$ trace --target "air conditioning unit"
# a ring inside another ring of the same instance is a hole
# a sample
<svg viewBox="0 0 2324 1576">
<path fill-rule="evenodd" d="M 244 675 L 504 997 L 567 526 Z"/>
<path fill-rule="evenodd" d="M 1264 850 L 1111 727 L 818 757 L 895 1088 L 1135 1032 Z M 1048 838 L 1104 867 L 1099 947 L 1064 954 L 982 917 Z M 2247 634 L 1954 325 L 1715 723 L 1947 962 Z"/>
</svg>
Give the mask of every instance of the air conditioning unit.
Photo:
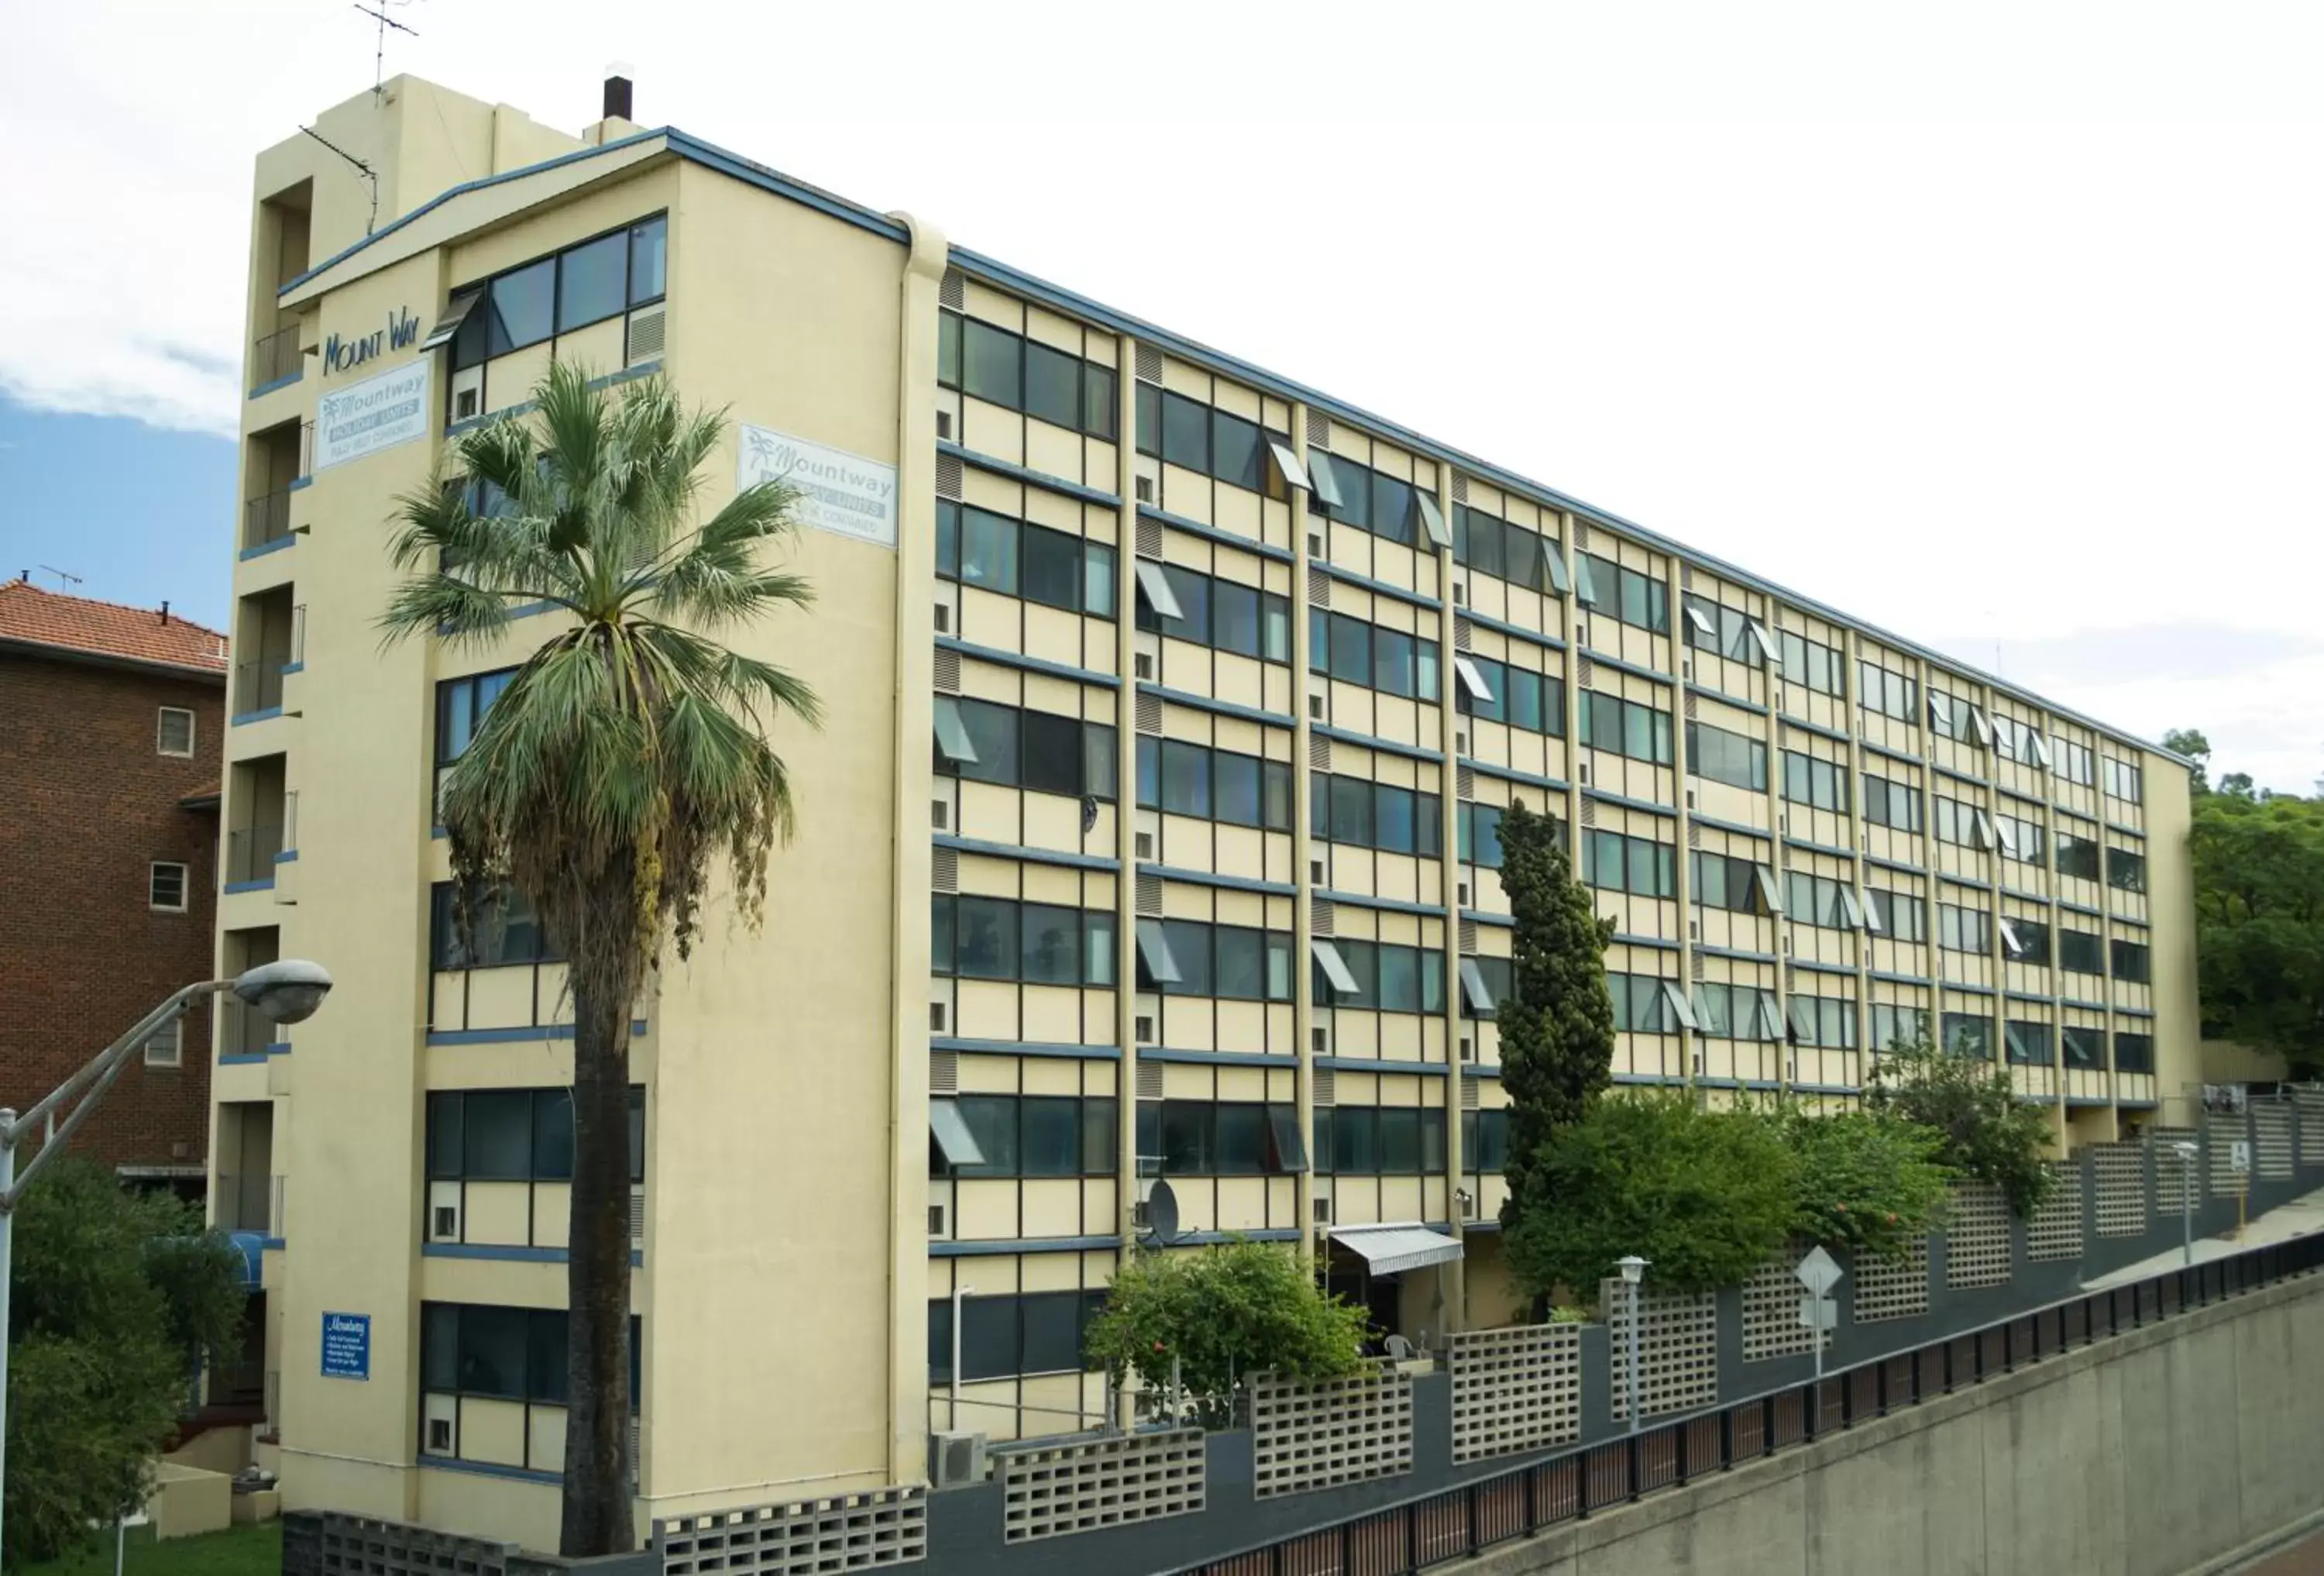
<svg viewBox="0 0 2324 1576">
<path fill-rule="evenodd" d="M 928 1467 L 933 1487 L 938 1489 L 967 1487 L 985 1480 L 987 1436 L 981 1433 L 939 1431 L 931 1434 L 928 1454 Z"/>
<path fill-rule="evenodd" d="M 932 1033 L 941 1034 L 948 1032 L 949 1016 L 948 1003 L 941 1001 L 931 1001 L 929 1005 L 929 1027 Z"/>
<path fill-rule="evenodd" d="M 456 423 L 476 419 L 482 414 L 482 401 L 484 367 L 481 364 L 454 373 L 451 386 L 450 420 Z"/>
<path fill-rule="evenodd" d="M 936 417 L 936 434 L 940 440 L 950 440 L 954 435 L 954 418 L 950 411 L 938 410 Z"/>
<path fill-rule="evenodd" d="M 632 310 L 628 320 L 626 363 L 630 368 L 659 360 L 665 352 L 667 302 L 660 302 Z"/>
<path fill-rule="evenodd" d="M 930 1238 L 940 1239 L 947 1236 L 946 1221 L 947 1216 L 946 1205 L 934 1203 L 927 1207 L 927 1233 Z"/>
<path fill-rule="evenodd" d="M 1145 652 L 1134 653 L 1133 668 L 1135 677 L 1141 681 L 1152 681 L 1155 677 L 1155 665 L 1153 654 Z"/>
<path fill-rule="evenodd" d="M 1155 489 L 1153 478 L 1139 475 L 1135 480 L 1135 496 L 1138 502 L 1151 504 L 1155 498 Z"/>
<path fill-rule="evenodd" d="M 949 803 L 939 798 L 931 802 L 931 825 L 936 831 L 946 831 L 949 826 Z"/>
<path fill-rule="evenodd" d="M 933 616 L 935 631 L 939 634 L 949 633 L 951 630 L 951 610 L 948 604 L 942 603 L 935 604 Z"/>
</svg>

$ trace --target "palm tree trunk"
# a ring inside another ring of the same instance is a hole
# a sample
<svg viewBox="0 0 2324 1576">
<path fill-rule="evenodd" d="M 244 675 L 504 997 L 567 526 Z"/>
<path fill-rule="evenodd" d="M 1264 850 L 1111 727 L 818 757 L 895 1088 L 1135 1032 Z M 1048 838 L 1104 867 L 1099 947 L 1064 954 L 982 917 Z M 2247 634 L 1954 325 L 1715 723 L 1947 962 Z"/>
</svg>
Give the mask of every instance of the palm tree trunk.
<svg viewBox="0 0 2324 1576">
<path fill-rule="evenodd" d="M 568 1253 L 568 1361 L 567 1428 L 559 1553 L 570 1557 L 627 1552 L 635 1544 L 628 1442 L 631 1413 L 629 1053 L 631 994 L 590 991 L 575 970 L 576 1012 L 575 1141 Z"/>
</svg>

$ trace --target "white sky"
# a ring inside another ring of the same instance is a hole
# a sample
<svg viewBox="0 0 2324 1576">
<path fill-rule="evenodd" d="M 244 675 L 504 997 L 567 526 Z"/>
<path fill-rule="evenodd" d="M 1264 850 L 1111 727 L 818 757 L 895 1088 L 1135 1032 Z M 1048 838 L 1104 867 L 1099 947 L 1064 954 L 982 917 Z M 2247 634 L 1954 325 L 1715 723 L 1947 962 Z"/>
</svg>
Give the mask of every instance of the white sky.
<svg viewBox="0 0 2324 1576">
<path fill-rule="evenodd" d="M 1280 372 L 1918 639 L 2144 736 L 2200 725 L 2224 770 L 2302 792 L 2324 767 L 2324 637 L 2311 611 L 2323 558 L 2311 474 L 2324 422 L 2324 207 L 2319 201 L 2324 8 L 2311 4 L 1596 5 L 722 5 L 693 0 L 410 0 L 387 63 L 572 130 L 595 118 L 604 63 L 630 63 L 644 124 L 669 124 L 874 207 L 908 208 L 965 244 Z M 26 403 L 232 432 L 251 154 L 372 79 L 372 24 L 340 0 L 79 0 L 9 9 L 0 73 L 0 390 Z"/>
</svg>

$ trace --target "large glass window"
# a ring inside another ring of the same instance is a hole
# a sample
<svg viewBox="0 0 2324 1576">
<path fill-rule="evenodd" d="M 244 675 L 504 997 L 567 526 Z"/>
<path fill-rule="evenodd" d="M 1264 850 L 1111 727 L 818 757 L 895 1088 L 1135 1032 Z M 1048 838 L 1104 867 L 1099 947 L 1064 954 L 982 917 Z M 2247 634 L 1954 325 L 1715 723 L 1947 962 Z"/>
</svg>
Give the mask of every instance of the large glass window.
<svg viewBox="0 0 2324 1576">
<path fill-rule="evenodd" d="M 2150 1034 L 2116 1031 L 2113 1037 L 2114 1067 L 2118 1073 L 2152 1074 L 2154 1070 L 2153 1037 Z"/>
<path fill-rule="evenodd" d="M 2146 860 L 2144 853 L 2116 846 L 2108 846 L 2106 851 L 2107 879 L 2110 887 L 2131 892 L 2144 892 L 2146 889 Z"/>
<path fill-rule="evenodd" d="M 1784 799 L 1844 814 L 1849 810 L 1849 776 L 1845 763 L 1837 763 L 1788 750 L 1783 752 Z"/>
<path fill-rule="evenodd" d="M 2101 976 L 2106 971 L 2106 950 L 2101 937 L 2098 934 L 2061 927 L 2057 934 L 2057 963 L 2061 970 Z"/>
<path fill-rule="evenodd" d="M 2090 1070 L 2104 1070 L 2107 1064 L 2105 1030 L 2093 1027 L 2066 1025 L 2061 1030 L 2064 1063 L 2070 1068 Z"/>
<path fill-rule="evenodd" d="M 1793 871 L 1786 874 L 1785 913 L 1793 922 L 1824 928 L 1846 929 L 1856 928 L 1852 888 L 1843 880 Z"/>
<path fill-rule="evenodd" d="M 435 1091 L 428 1095 L 426 1151 L 429 1179 L 449 1181 L 568 1181 L 571 1177 L 574 1142 L 571 1092 L 567 1088 L 524 1090 Z M 629 1093 L 632 1112 L 630 1172 L 632 1182 L 643 1181 L 643 1087 L 632 1086 Z"/>
<path fill-rule="evenodd" d="M 1315 1108 L 1317 1169 L 1351 1175 L 1425 1174 L 1443 1169 L 1445 1148 L 1444 1111 L 1440 1108 L 1342 1106 Z"/>
<path fill-rule="evenodd" d="M 1600 889 L 1655 898 L 1669 898 L 1675 895 L 1675 848 L 1671 844 L 1603 830 L 1592 830 L 1587 834 L 1585 863 L 1582 874 L 1584 883 Z"/>
<path fill-rule="evenodd" d="M 1311 834 L 1330 842 L 1435 858 L 1441 853 L 1440 797 L 1354 777 L 1311 773 Z"/>
<path fill-rule="evenodd" d="M 2105 758 L 2102 762 L 2104 790 L 2108 797 L 2133 803 L 2142 802 L 2143 797 L 2143 769 L 2137 765 L 2111 758 Z"/>
<path fill-rule="evenodd" d="M 932 970 L 936 974 L 1041 983 L 1106 986 L 1113 983 L 1114 917 L 1111 910 L 1083 910 L 974 895 L 932 894 Z"/>
<path fill-rule="evenodd" d="M 2004 1036 L 2007 1059 L 2011 1064 L 2045 1066 L 2054 1064 L 2056 1059 L 2052 1025 L 2043 1021 L 2010 1019 L 2004 1023 Z"/>
<path fill-rule="evenodd" d="M 1028 1294 L 975 1295 L 962 1300 L 961 1380 L 970 1382 L 1046 1373 L 1071 1373 L 1088 1366 L 1082 1351 L 1086 1327 L 1105 1304 L 1102 1290 L 1065 1290 Z M 946 1384 L 952 1379 L 954 1302 L 933 1298 L 928 1304 L 928 1371 L 931 1384 Z"/>
<path fill-rule="evenodd" d="M 1137 742 L 1139 806 L 1230 824 L 1290 831 L 1291 782 L 1289 765 L 1177 741 L 1141 737 Z"/>
<path fill-rule="evenodd" d="M 1586 745 L 1664 766 L 1673 763 L 1671 715 L 1668 712 L 1594 690 L 1581 696 L 1577 714 L 1580 722 L 1580 742 Z"/>
<path fill-rule="evenodd" d="M 625 233 L 615 233 L 563 253 L 558 259 L 557 329 L 560 334 L 620 314 L 627 307 L 627 263 L 631 240 Z"/>
<path fill-rule="evenodd" d="M 1032 1096 L 971 1094 L 930 1102 L 953 1105 L 982 1157 L 980 1162 L 953 1163 L 934 1141 L 929 1145 L 928 1175 L 972 1177 L 1111 1175 L 1117 1169 L 1117 1104 L 1113 1097 Z"/>
<path fill-rule="evenodd" d="M 1938 906 L 1940 946 L 1946 950 L 1976 954 L 1988 954 L 1991 949 L 1991 917 L 1987 911 L 1942 903 Z"/>
<path fill-rule="evenodd" d="M 667 219 L 657 217 L 630 228 L 629 280 L 628 299 L 632 307 L 659 300 L 666 293 Z"/>
<path fill-rule="evenodd" d="M 982 400 L 1033 416 L 1064 428 L 1110 439 L 1116 436 L 1116 382 L 1114 372 L 980 320 L 946 311 L 939 315 L 939 382 Z"/>
<path fill-rule="evenodd" d="M 1929 1018 L 1925 1009 L 1876 1002 L 1871 1008 L 1872 1049 L 1882 1051 L 1916 1046 L 1929 1037 Z"/>
<path fill-rule="evenodd" d="M 1918 684 L 1913 677 L 1868 660 L 1858 661 L 1858 703 L 1863 708 L 1910 723 L 1916 723 L 1919 715 Z"/>
<path fill-rule="evenodd" d="M 1457 707 L 1463 713 L 1552 736 L 1562 736 L 1564 731 L 1564 690 L 1563 678 L 1480 657 L 1464 657 L 1484 681 L 1488 695 L 1477 696 L 1464 685 L 1455 685 Z"/>
<path fill-rule="evenodd" d="M 1781 632 L 1779 640 L 1780 670 L 1785 683 L 1803 686 L 1812 691 L 1845 698 L 1847 694 L 1845 659 L 1841 650 L 1787 631 Z"/>
<path fill-rule="evenodd" d="M 1923 802 L 1919 790 L 1911 785 L 1866 772 L 1862 782 L 1862 813 L 1867 824 L 1887 826 L 1895 831 L 1918 834 L 1923 828 Z"/>
<path fill-rule="evenodd" d="M 1610 972 L 1606 976 L 1617 1031 L 1665 1035 L 1677 1032 L 1680 1024 L 1670 1004 L 1670 992 L 1663 977 Z"/>
<path fill-rule="evenodd" d="M 1596 613 L 1614 616 L 1625 622 L 1657 632 L 1668 632 L 1669 614 L 1666 586 L 1661 579 L 1618 564 L 1614 559 L 1592 553 L 1578 554 L 1575 592 L 1578 601 Z"/>
<path fill-rule="evenodd" d="M 440 682 L 437 687 L 435 755 L 437 766 L 447 767 L 466 752 L 492 706 L 518 671 L 512 668 Z"/>
<path fill-rule="evenodd" d="M 1287 933 L 1176 919 L 1141 921 L 1138 966 L 1139 990 L 1167 994 L 1274 1000 L 1288 1000 L 1293 994 L 1292 936 Z M 1174 981 L 1156 978 L 1150 964 L 1155 953 L 1166 950 L 1179 977 Z"/>
<path fill-rule="evenodd" d="M 1466 1169 L 1471 1173 L 1498 1174 L 1505 1169 L 1508 1141 L 1508 1111 L 1502 1110 L 1463 1111 L 1462 1116 L 1462 1154 Z"/>
<path fill-rule="evenodd" d="M 1990 1060 L 1992 1055 L 1992 1024 L 1990 1018 L 1978 1015 L 1948 1012 L 1942 1015 L 1943 1049 L 1954 1055 Z"/>
<path fill-rule="evenodd" d="M 1494 576 L 1529 590 L 1563 592 L 1567 587 L 1563 554 L 1557 539 L 1456 503 L 1452 527 L 1454 559 L 1479 573 Z"/>
<path fill-rule="evenodd" d="M 1768 787 L 1768 749 L 1765 742 L 1709 724 L 1688 721 L 1685 724 L 1688 770 L 1692 775 L 1763 793 Z"/>
<path fill-rule="evenodd" d="M 1703 597 L 1687 595 L 1683 600 L 1683 625 L 1682 633 L 1688 646 L 1736 660 L 1757 663 L 1766 632 L 1742 610 Z"/>
<path fill-rule="evenodd" d="M 1357 987 L 1351 994 L 1334 988 L 1321 962 L 1311 958 L 1311 991 L 1318 1006 L 1435 1014 L 1443 1009 L 1444 960 L 1442 950 L 1396 945 L 1345 937 L 1329 940 Z"/>
<path fill-rule="evenodd" d="M 2109 943 L 2113 976 L 2116 980 L 2133 982 L 2151 982 L 2151 954 L 2149 945 L 2115 937 Z"/>
<path fill-rule="evenodd" d="M 497 355 L 548 339 L 554 333 L 557 260 L 551 256 L 493 279 L 489 288 L 487 304 L 489 325 L 486 355 Z"/>
<path fill-rule="evenodd" d="M 511 888 L 502 888 L 472 895 L 468 911 L 469 934 L 460 934 L 455 883 L 437 882 L 431 890 L 431 963 L 438 971 L 454 971 L 556 961 L 562 955 L 553 948 L 526 900 Z"/>
<path fill-rule="evenodd" d="M 935 765 L 936 771 L 973 780 L 1108 801 L 1115 797 L 1116 733 L 1112 726 L 963 697 L 942 696 L 937 705 L 957 715 L 969 753 L 956 754 L 959 740 L 948 750 L 940 719 Z"/>
<path fill-rule="evenodd" d="M 2094 837 L 2060 831 L 2054 838 L 2054 864 L 2058 874 L 2095 881 L 2100 878 L 2101 846 Z"/>
<path fill-rule="evenodd" d="M 1864 895 L 1870 924 L 1877 926 L 1878 933 L 1889 940 L 1900 943 L 1923 943 L 1927 937 L 1927 907 L 1919 896 L 1868 886 Z"/>
<path fill-rule="evenodd" d="M 1288 663 L 1291 658 L 1289 627 L 1290 605 L 1287 598 L 1231 581 L 1206 576 L 1174 565 L 1162 566 L 1164 576 L 1180 607 L 1180 617 L 1166 617 L 1155 611 L 1142 594 L 1136 605 L 1136 627 L 1181 640 L 1269 661 Z"/>
</svg>

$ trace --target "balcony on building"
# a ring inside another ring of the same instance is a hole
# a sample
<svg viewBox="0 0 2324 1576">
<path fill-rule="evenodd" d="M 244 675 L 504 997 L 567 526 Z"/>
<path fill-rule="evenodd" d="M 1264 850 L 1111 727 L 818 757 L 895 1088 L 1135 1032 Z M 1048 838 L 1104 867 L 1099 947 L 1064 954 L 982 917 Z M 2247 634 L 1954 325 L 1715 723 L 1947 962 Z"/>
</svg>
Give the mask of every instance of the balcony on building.
<svg viewBox="0 0 2324 1576">
<path fill-rule="evenodd" d="M 219 1058 L 262 1058 L 281 1045 L 287 1029 L 229 994 L 218 998 L 215 1041 L 216 1052 Z M 274 926 L 227 929 L 225 933 L 221 954 L 222 970 L 228 978 L 281 957 L 280 928 Z M 220 1171 L 227 1170 L 222 1153 Z"/>
<path fill-rule="evenodd" d="M 260 327 L 253 345 L 248 386 L 252 399 L 300 379 L 304 371 L 297 315 L 279 305 L 280 288 L 303 274 L 309 267 L 312 183 L 306 180 L 261 202 L 255 244 L 252 322 Z"/>
<path fill-rule="evenodd" d="M 228 894 L 273 887 L 281 856 L 292 846 L 289 839 L 290 808 L 296 797 L 286 790 L 286 757 L 279 753 L 237 763 L 232 769 L 233 790 L 227 800 L 231 822 L 225 833 L 224 890 Z"/>
<path fill-rule="evenodd" d="M 243 561 L 289 547 L 293 539 L 292 503 L 294 494 L 309 473 L 313 422 L 287 419 L 252 437 L 248 441 L 245 467 L 246 491 L 238 553 Z"/>
<path fill-rule="evenodd" d="M 243 597 L 237 618 L 235 646 L 236 659 L 231 714 L 235 723 L 262 720 L 282 712 L 284 674 L 297 666 L 302 643 L 300 613 L 290 585 Z"/>
</svg>

